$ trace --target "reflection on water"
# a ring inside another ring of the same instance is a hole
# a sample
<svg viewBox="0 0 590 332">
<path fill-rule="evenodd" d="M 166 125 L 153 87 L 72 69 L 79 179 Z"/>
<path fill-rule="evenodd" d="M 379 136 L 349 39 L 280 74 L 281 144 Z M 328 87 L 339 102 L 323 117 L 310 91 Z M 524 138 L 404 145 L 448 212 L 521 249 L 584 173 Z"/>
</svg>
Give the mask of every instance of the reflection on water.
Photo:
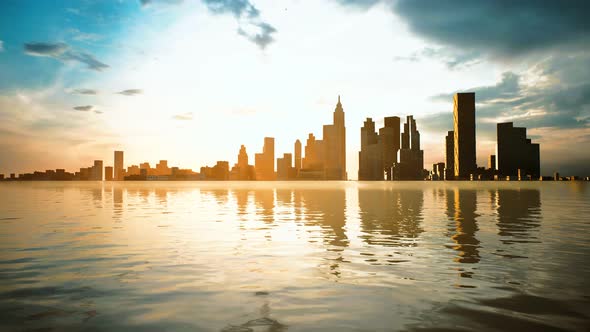
<svg viewBox="0 0 590 332">
<path fill-rule="evenodd" d="M 360 212 L 361 228 L 367 234 L 362 238 L 367 243 L 373 245 L 390 246 L 394 247 L 403 246 L 415 246 L 417 237 L 424 231 L 420 226 L 422 219 L 422 209 L 424 201 L 423 196 L 424 194 L 422 190 L 378 190 L 371 189 L 367 190 L 359 190 L 358 197 Z"/>
<path fill-rule="evenodd" d="M 0 330 L 193 331 L 255 331 L 462 330 L 585 330 L 590 320 L 590 269 L 587 263 L 590 252 L 590 213 L 588 185 L 560 183 L 302 183 L 226 183 L 7 183 L 0 187 Z"/>
<path fill-rule="evenodd" d="M 476 219 L 478 215 L 476 213 L 477 199 L 475 190 L 460 190 L 456 188 L 452 191 L 446 191 L 447 209 L 446 213 L 449 218 L 450 222 L 448 227 L 451 238 L 454 243 L 451 247 L 458 252 L 458 256 L 454 261 L 462 263 L 478 263 L 480 258 L 478 249 L 480 242 L 476 237 L 476 233 L 478 228 Z"/>
</svg>

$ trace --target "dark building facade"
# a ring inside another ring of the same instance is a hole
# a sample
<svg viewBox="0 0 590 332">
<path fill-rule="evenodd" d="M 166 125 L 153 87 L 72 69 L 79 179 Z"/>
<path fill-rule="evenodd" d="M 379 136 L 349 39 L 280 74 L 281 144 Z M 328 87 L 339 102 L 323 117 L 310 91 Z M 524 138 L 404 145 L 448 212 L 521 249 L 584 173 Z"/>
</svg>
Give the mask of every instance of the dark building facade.
<svg viewBox="0 0 590 332">
<path fill-rule="evenodd" d="M 413 116 L 407 116 L 404 126 L 404 131 L 401 136 L 401 148 L 398 154 L 398 163 L 395 164 L 393 176 L 394 180 L 424 180 L 424 151 L 420 149 L 420 134 L 417 129 L 416 122 L 413 118 Z"/>
<path fill-rule="evenodd" d="M 476 163 L 476 148 L 475 105 L 475 93 L 471 92 L 465 93 L 456 93 L 454 96 L 454 161 L 454 176 L 458 179 L 469 179 L 471 174 L 475 172 L 477 168 Z"/>
<path fill-rule="evenodd" d="M 514 127 L 512 122 L 497 123 L 497 155 L 496 155 L 499 174 L 503 176 L 518 176 L 520 170 L 520 175 L 525 175 L 530 176 L 535 179 L 538 179 L 540 175 L 540 148 L 539 144 L 533 143 L 526 136 L 526 128 L 522 127 Z"/>
<path fill-rule="evenodd" d="M 445 139 L 445 167 L 444 180 L 452 180 L 454 177 L 454 131 L 449 131 Z"/>
<path fill-rule="evenodd" d="M 397 160 L 397 156 L 400 146 L 400 117 L 386 117 L 384 120 L 384 127 L 379 129 L 379 134 L 376 133 L 375 124 L 371 118 L 367 118 L 361 130 L 361 150 L 359 153 L 359 167 L 358 180 L 385 180 L 392 180 L 393 176 L 392 169 Z"/>
</svg>

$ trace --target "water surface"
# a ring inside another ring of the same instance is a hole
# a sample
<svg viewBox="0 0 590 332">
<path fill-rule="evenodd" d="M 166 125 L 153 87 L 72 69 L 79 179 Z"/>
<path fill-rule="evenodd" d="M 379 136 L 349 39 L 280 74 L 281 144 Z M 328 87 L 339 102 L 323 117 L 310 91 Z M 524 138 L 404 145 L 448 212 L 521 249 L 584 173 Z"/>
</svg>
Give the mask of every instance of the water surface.
<svg viewBox="0 0 590 332">
<path fill-rule="evenodd" d="M 590 187 L 587 183 L 491 182 L 487 183 L 433 182 L 372 183 L 354 182 L 271 182 L 267 183 L 203 182 L 75 183 L 77 182 L 0 183 L 0 331 L 378 331 L 467 330 L 490 331 L 588 330 L 590 326 Z"/>
</svg>

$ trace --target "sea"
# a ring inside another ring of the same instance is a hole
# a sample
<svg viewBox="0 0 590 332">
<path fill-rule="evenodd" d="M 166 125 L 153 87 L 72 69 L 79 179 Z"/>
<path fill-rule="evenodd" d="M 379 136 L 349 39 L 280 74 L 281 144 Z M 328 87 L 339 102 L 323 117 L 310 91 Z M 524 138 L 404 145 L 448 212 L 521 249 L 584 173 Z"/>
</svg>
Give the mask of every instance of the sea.
<svg viewBox="0 0 590 332">
<path fill-rule="evenodd" d="M 279 331 L 590 331 L 590 182 L 279 182 L 125 182 L 0 182 L 0 331 L 219 331 L 224 332 Z"/>
</svg>

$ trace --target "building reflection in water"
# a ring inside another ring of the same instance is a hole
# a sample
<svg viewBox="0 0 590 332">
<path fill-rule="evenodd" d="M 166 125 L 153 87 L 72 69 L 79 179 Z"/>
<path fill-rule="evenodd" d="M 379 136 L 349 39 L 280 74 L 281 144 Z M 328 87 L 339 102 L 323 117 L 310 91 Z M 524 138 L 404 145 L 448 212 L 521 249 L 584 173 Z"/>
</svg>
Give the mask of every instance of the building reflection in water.
<svg viewBox="0 0 590 332">
<path fill-rule="evenodd" d="M 268 224 L 272 224 L 274 220 L 274 189 L 258 189 L 254 191 L 254 199 L 256 207 L 256 215 L 263 221 Z"/>
<path fill-rule="evenodd" d="M 123 211 L 123 190 L 120 186 L 114 185 L 111 189 L 113 200 L 113 218 L 116 222 L 120 222 L 122 217 Z"/>
<path fill-rule="evenodd" d="M 315 243 L 322 240 L 328 254 L 322 255 L 327 264 L 321 264 L 318 269 L 325 271 L 326 275 L 330 275 L 340 279 L 341 274 L 340 264 L 349 262 L 343 257 L 343 251 L 349 244 L 349 240 L 346 234 L 345 228 L 346 222 L 346 194 L 344 188 L 338 188 L 336 189 L 311 189 L 295 190 L 294 195 L 294 206 L 296 214 L 296 219 L 302 221 L 311 234 L 310 243 Z M 313 228 L 315 227 L 321 228 L 318 235 Z"/>
<path fill-rule="evenodd" d="M 231 191 L 233 196 L 236 202 L 237 208 L 237 213 L 239 216 L 243 216 L 247 215 L 247 210 L 248 206 L 249 196 L 252 192 L 246 189 L 235 189 Z"/>
<path fill-rule="evenodd" d="M 464 263 L 477 263 L 480 261 L 479 248 L 480 241 L 474 236 L 478 230 L 477 221 L 478 214 L 476 214 L 477 206 L 477 191 L 465 189 L 460 190 L 456 189 L 446 191 L 446 214 L 449 219 L 448 230 L 452 240 L 455 244 L 448 247 L 457 251 L 459 256 L 455 258 L 455 262 Z M 461 276 L 470 277 L 468 273 Z"/>
<path fill-rule="evenodd" d="M 316 190 L 311 189 L 307 190 L 298 190 L 297 192 L 300 196 L 303 206 L 303 213 L 302 217 L 306 220 L 306 225 L 311 226 L 319 226 L 321 229 L 321 237 L 326 245 L 334 246 L 328 250 L 336 251 L 340 251 L 348 245 L 349 241 L 345 232 L 346 216 L 346 201 L 344 189 L 336 189 L 330 190 L 318 189 Z"/>
<path fill-rule="evenodd" d="M 381 190 L 359 189 L 358 197 L 360 212 L 361 229 L 365 234 L 362 239 L 368 244 L 375 245 L 398 247 L 403 246 L 407 247 L 417 245 L 416 240 L 423 231 L 421 224 L 423 219 L 422 212 L 424 200 L 422 190 Z"/>
<path fill-rule="evenodd" d="M 102 208 L 102 206 L 103 190 L 102 185 L 100 187 L 92 189 L 92 195 L 95 206 L 96 207 L 98 208 Z"/>
<path fill-rule="evenodd" d="M 541 212 L 541 204 L 540 191 L 536 189 L 521 189 L 519 190 L 497 190 L 495 194 L 497 199 L 498 229 L 498 233 L 501 238 L 500 240 L 505 244 L 534 242 L 538 242 L 537 237 L 531 232 L 535 229 L 540 226 Z"/>
</svg>

